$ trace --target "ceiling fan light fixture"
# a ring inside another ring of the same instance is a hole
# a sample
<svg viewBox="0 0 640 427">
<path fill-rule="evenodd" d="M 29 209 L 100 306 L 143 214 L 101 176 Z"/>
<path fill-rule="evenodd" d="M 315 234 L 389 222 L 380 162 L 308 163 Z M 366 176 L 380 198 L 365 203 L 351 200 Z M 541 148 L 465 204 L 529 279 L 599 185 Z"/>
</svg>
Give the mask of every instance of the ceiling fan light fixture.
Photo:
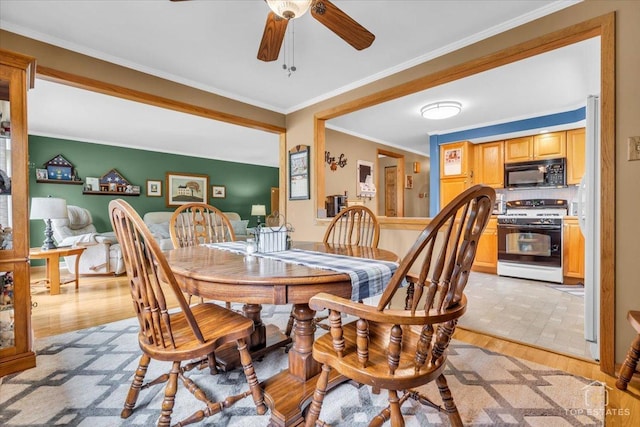
<svg viewBox="0 0 640 427">
<path fill-rule="evenodd" d="M 274 13 L 279 16 L 286 19 L 291 19 L 298 18 L 308 11 L 313 0 L 267 0 L 267 4 Z"/>
<path fill-rule="evenodd" d="M 452 117 L 460 113 L 462 108 L 461 103 L 454 101 L 441 101 L 436 103 L 428 104 L 421 108 L 420 112 L 423 117 L 427 119 L 438 120 Z"/>
</svg>

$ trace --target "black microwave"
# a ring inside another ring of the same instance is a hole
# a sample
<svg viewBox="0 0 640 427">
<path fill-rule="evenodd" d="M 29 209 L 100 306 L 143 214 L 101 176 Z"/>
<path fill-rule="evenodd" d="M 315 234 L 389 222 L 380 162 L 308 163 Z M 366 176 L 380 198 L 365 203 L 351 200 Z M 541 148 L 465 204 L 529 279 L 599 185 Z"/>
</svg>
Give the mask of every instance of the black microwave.
<svg viewBox="0 0 640 427">
<path fill-rule="evenodd" d="M 504 175 L 504 180 L 505 188 L 511 189 L 522 188 L 561 187 L 566 187 L 566 158 L 556 158 L 554 159 L 549 159 L 505 164 Z"/>
</svg>

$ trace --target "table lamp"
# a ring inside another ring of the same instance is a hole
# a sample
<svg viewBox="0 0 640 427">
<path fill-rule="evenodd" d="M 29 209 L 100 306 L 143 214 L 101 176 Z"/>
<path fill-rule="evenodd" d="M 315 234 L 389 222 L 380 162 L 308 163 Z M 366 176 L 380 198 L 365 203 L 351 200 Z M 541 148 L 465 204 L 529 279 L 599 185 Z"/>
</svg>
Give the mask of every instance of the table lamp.
<svg viewBox="0 0 640 427">
<path fill-rule="evenodd" d="M 252 205 L 251 211 L 251 215 L 257 217 L 257 225 L 260 226 L 261 224 L 261 216 L 266 216 L 266 209 L 265 205 Z"/>
<path fill-rule="evenodd" d="M 31 204 L 30 217 L 31 220 L 44 219 L 46 224 L 44 235 L 46 236 L 41 249 L 46 250 L 56 249 L 56 245 L 52 237 L 53 234 L 51 224 L 51 219 L 63 219 L 68 217 L 66 200 L 61 198 L 45 197 L 34 197 Z"/>
</svg>

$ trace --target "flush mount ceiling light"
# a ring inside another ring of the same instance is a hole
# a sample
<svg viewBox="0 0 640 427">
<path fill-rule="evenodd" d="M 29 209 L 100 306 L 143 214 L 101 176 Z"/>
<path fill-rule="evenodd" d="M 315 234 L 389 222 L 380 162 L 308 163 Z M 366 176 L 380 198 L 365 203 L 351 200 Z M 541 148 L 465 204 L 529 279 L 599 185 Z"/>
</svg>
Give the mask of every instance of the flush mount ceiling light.
<svg viewBox="0 0 640 427">
<path fill-rule="evenodd" d="M 460 103 L 455 101 L 443 101 L 434 103 L 422 107 L 420 111 L 422 116 L 427 119 L 438 120 L 452 117 L 460 113 L 462 107 Z"/>
<path fill-rule="evenodd" d="M 300 17 L 307 12 L 313 0 L 285 1 L 287 0 L 267 0 L 267 4 L 274 13 L 283 18 L 288 19 L 292 19 Z"/>
</svg>

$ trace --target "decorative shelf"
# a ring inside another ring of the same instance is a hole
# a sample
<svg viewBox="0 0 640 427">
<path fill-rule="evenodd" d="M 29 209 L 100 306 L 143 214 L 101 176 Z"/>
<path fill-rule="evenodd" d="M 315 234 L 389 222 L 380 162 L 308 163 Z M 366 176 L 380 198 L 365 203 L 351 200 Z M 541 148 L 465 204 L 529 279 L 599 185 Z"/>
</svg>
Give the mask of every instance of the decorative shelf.
<svg viewBox="0 0 640 427">
<path fill-rule="evenodd" d="M 111 169 L 111 170 L 98 179 L 99 178 L 86 177 L 87 184 L 82 194 L 95 195 L 111 195 L 134 196 L 140 196 L 140 186 L 131 185 L 116 169 Z"/>
<path fill-rule="evenodd" d="M 83 181 L 79 180 L 66 180 L 48 179 L 44 180 L 40 179 L 37 179 L 36 182 L 39 183 L 63 184 L 79 185 L 83 185 Z"/>
<path fill-rule="evenodd" d="M 140 193 L 132 193 L 113 191 L 83 191 L 83 194 L 88 195 L 108 195 L 127 196 L 140 196 Z"/>
</svg>

